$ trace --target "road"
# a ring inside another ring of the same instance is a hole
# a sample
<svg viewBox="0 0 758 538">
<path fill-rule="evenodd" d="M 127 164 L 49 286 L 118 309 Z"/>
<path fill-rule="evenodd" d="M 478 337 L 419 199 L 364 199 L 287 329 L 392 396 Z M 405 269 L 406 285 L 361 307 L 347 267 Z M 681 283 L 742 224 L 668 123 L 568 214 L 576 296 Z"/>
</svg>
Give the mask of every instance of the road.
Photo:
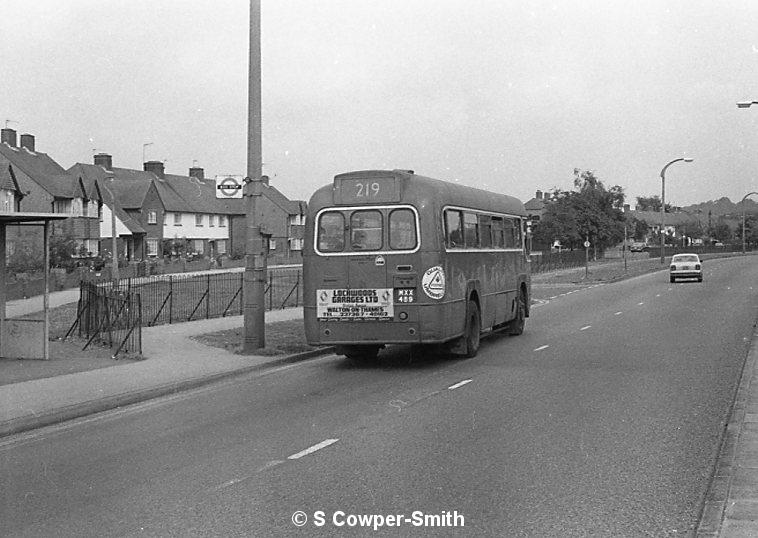
<svg viewBox="0 0 758 538">
<path fill-rule="evenodd" d="M 520 337 L 497 335 L 484 339 L 478 358 L 456 361 L 402 347 L 383 350 L 379 365 L 356 365 L 332 355 L 0 441 L 0 536 L 208 536 L 371 535 L 372 529 L 350 525 L 357 515 L 405 515 L 388 531 L 394 536 L 599 536 L 688 535 L 696 523 L 747 350 L 758 303 L 758 266 L 752 257 L 706 261 L 704 283 L 671 283 L 662 271 L 618 283 L 584 288 L 534 289 L 541 300 Z M 412 513 L 436 516 L 430 523 L 464 524 L 463 528 L 415 527 Z M 301 529 L 291 521 L 298 510 L 309 519 Z"/>
</svg>

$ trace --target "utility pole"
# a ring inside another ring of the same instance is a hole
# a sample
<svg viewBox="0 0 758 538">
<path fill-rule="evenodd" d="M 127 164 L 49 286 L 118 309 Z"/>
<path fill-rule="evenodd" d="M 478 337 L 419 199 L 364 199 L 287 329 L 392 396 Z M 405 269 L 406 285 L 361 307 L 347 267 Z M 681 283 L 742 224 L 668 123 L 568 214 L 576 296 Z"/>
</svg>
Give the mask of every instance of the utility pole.
<svg viewBox="0 0 758 538">
<path fill-rule="evenodd" d="M 248 144 L 247 177 L 245 183 L 246 217 L 246 263 L 243 278 L 243 302 L 244 325 L 243 352 L 250 353 L 265 346 L 265 280 L 267 269 L 267 263 L 260 228 L 256 214 L 257 199 L 261 194 L 262 150 L 261 97 L 261 17 L 260 0 L 250 0 L 250 9 L 248 123 Z"/>
</svg>

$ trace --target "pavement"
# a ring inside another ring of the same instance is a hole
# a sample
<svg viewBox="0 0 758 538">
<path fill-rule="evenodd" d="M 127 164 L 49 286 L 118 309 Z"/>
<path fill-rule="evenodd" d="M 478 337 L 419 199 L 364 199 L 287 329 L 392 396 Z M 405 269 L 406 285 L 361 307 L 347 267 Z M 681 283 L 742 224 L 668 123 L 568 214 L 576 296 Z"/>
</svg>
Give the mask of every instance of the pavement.
<svg viewBox="0 0 758 538">
<path fill-rule="evenodd" d="M 243 315 L 142 328 L 143 355 L 147 359 L 97 369 L 0 385 L 0 438 L 6 436 L 197 387 L 228 377 L 305 359 L 332 350 L 328 348 L 292 355 L 264 356 L 234 354 L 223 349 L 205 346 L 190 336 L 243 326 Z M 42 297 L 34 297 L 29 299 L 10 301 L 6 306 L 8 317 L 37 312 L 42 308 Z M 303 318 L 302 307 L 265 312 L 266 323 Z M 79 289 L 50 293 L 50 307 L 77 301 Z"/>
<path fill-rule="evenodd" d="M 328 348 L 293 355 L 281 356 L 237 355 L 219 348 L 204 346 L 190 336 L 243 326 L 242 315 L 184 323 L 143 328 L 143 350 L 144 360 L 87 371 L 0 385 L 0 438 L 76 418 L 202 386 L 226 378 L 302 360 L 332 351 Z M 706 495 L 703 512 L 694 537 L 758 537 L 758 330 L 755 330 L 750 348 L 709 489 Z M 26 300 L 9 301 L 6 306 L 8 318 L 41 311 L 42 297 L 34 297 Z M 303 318 L 302 307 L 265 312 L 266 323 Z M 50 293 L 50 307 L 78 301 L 77 289 Z M 535 288 L 554 285 L 545 281 L 556 280 L 540 274 L 533 284 Z"/>
</svg>

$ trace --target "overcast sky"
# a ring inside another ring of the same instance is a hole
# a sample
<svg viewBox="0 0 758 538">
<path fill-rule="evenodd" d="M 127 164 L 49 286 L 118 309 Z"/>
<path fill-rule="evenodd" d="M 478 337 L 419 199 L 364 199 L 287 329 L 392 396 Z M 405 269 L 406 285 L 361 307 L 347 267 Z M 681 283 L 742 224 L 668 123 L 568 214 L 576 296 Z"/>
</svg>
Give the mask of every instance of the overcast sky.
<svg viewBox="0 0 758 538">
<path fill-rule="evenodd" d="M 263 161 L 272 184 L 292 199 L 308 199 L 317 187 L 331 182 L 333 175 L 350 170 L 397 168 L 515 195 L 526 201 L 538 190 L 571 189 L 574 168 L 591 169 L 607 186 L 622 185 L 632 206 L 636 196 L 660 194 L 660 170 L 670 160 L 686 155 L 696 160 L 671 166 L 666 173 L 666 201 L 682 206 L 727 196 L 735 202 L 758 187 L 758 106 L 738 110 L 736 101 L 758 99 L 758 1 L 690 1 L 344 0 L 262 0 Z M 2 0 L 0 121 L 19 132 L 35 134 L 37 147 L 67 168 L 77 162 L 91 163 L 94 152 L 111 153 L 115 167 L 142 169 L 142 158 L 165 161 L 166 172 L 185 175 L 193 164 L 203 167 L 207 176 L 246 172 L 249 1 L 245 0 Z"/>
</svg>

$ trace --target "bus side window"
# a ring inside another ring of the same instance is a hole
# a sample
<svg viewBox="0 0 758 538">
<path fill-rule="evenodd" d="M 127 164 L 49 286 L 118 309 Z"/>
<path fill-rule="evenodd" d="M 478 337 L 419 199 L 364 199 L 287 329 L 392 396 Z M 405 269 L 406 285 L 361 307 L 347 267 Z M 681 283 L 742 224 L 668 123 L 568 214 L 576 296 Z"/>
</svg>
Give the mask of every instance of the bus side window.
<svg viewBox="0 0 758 538">
<path fill-rule="evenodd" d="M 505 248 L 514 248 L 518 246 L 515 242 L 515 224 L 514 220 L 509 218 L 505 218 L 504 221 Z"/>
<path fill-rule="evenodd" d="M 461 219 L 461 212 L 456 210 L 446 210 L 445 213 L 446 239 L 447 248 L 463 248 L 463 237 Z"/>
<path fill-rule="evenodd" d="M 504 227 L 503 218 L 498 216 L 492 216 L 492 228 L 493 244 L 492 242 L 494 248 L 504 248 L 505 244 L 504 233 Z"/>
<path fill-rule="evenodd" d="M 479 248 L 479 235 L 477 215 L 474 213 L 464 212 L 463 216 L 464 226 L 464 242 L 466 248 Z"/>
<path fill-rule="evenodd" d="M 318 249 L 323 252 L 341 252 L 344 248 L 344 237 L 345 227 L 344 216 L 338 212 L 328 212 L 321 215 L 319 219 L 318 238 Z"/>
<path fill-rule="evenodd" d="M 480 243 L 481 248 L 488 249 L 492 247 L 492 226 L 491 228 L 492 217 L 489 215 L 479 215 L 479 221 Z"/>
<path fill-rule="evenodd" d="M 514 226 L 514 244 L 515 248 L 522 248 L 523 243 L 522 240 L 522 227 L 523 225 L 521 219 L 515 219 Z"/>
</svg>

